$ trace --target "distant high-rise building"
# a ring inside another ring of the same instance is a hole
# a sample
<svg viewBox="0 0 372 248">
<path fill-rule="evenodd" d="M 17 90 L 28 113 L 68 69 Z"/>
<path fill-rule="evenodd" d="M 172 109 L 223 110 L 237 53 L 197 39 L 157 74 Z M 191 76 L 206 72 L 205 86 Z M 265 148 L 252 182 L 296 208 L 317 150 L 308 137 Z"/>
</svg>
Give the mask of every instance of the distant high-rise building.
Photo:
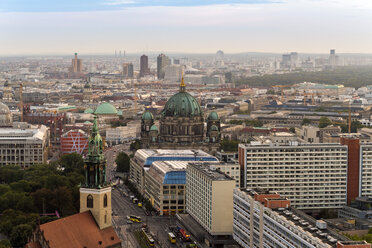
<svg viewBox="0 0 372 248">
<path fill-rule="evenodd" d="M 160 54 L 157 58 L 157 75 L 158 79 L 164 79 L 165 73 L 165 67 L 170 64 L 170 61 L 168 57 L 164 54 Z"/>
<path fill-rule="evenodd" d="M 149 74 L 148 60 L 148 56 L 144 55 L 143 54 L 140 58 L 140 77 L 144 77 L 145 75 Z"/>
<path fill-rule="evenodd" d="M 77 58 L 77 53 L 75 53 L 75 56 L 73 60 L 72 58 L 72 63 L 71 72 L 76 73 L 81 73 L 82 71 L 82 60 Z"/>
<path fill-rule="evenodd" d="M 129 78 L 132 78 L 134 74 L 134 70 L 133 65 L 132 63 L 124 63 L 123 66 L 123 75 Z"/>
<path fill-rule="evenodd" d="M 169 65 L 165 67 L 164 72 L 164 78 L 166 81 L 173 82 L 180 82 L 183 72 L 183 66 L 179 65 Z"/>
<path fill-rule="evenodd" d="M 299 67 L 299 56 L 297 52 L 292 52 L 289 54 L 283 54 L 282 57 L 281 67 L 283 68 L 290 69 L 294 68 Z"/>
<path fill-rule="evenodd" d="M 336 64 L 336 58 L 335 49 L 331 49 L 330 52 L 329 63 L 331 66 L 335 66 Z"/>
</svg>

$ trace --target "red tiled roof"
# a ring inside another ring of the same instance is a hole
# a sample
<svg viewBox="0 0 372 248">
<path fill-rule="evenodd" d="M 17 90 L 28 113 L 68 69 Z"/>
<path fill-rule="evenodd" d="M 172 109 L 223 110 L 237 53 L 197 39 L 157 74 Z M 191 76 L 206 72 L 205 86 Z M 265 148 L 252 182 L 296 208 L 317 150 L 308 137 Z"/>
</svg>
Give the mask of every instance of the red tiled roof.
<svg viewBox="0 0 372 248">
<path fill-rule="evenodd" d="M 114 227 L 110 227 L 100 230 L 90 211 L 87 211 L 77 214 L 41 225 L 40 228 L 44 233 L 44 238 L 49 241 L 50 248 L 80 247 L 78 248 L 108 247 L 119 244 L 121 242 L 113 228 Z M 99 244 L 100 240 L 102 244 Z"/>
</svg>

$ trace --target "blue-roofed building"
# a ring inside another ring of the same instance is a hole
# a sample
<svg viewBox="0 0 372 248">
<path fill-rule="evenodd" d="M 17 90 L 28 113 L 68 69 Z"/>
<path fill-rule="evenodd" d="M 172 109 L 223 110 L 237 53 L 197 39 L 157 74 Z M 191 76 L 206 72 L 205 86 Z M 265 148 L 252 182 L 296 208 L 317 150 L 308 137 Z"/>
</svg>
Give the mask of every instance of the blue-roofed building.
<svg viewBox="0 0 372 248">
<path fill-rule="evenodd" d="M 218 162 L 217 158 L 201 150 L 176 150 L 154 149 L 138 149 L 130 163 L 130 180 L 137 188 L 142 194 L 145 194 L 145 174 L 152 166 L 156 162 L 167 161 L 184 162 L 197 161 Z M 175 177 L 171 174 L 167 175 L 167 180 L 174 180 Z"/>
<path fill-rule="evenodd" d="M 172 215 L 178 213 L 184 213 L 186 206 L 185 198 L 186 192 L 186 167 L 188 163 L 187 161 L 157 161 L 152 164 L 150 168 L 145 168 L 145 185 L 144 189 L 145 191 L 144 196 L 150 201 L 154 208 L 158 211 L 160 215 Z"/>
</svg>

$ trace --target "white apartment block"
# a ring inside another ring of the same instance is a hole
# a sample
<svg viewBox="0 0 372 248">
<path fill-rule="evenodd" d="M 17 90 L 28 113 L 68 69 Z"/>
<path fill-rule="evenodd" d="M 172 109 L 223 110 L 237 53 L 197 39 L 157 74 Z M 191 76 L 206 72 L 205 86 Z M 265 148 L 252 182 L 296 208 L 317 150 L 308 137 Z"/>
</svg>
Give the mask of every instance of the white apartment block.
<svg viewBox="0 0 372 248">
<path fill-rule="evenodd" d="M 235 179 L 237 188 L 240 188 L 240 176 L 241 174 L 240 169 L 240 165 L 237 163 L 216 163 L 215 165 L 217 169 L 234 179 Z"/>
<path fill-rule="evenodd" d="M 372 197 L 372 144 L 361 144 L 360 147 L 360 162 L 359 183 L 360 187 L 359 190 L 359 196 L 366 197 Z"/>
<path fill-rule="evenodd" d="M 239 163 L 244 169 L 242 183 L 245 188 L 258 188 L 270 190 L 274 190 L 282 196 L 288 198 L 293 206 L 300 209 L 339 208 L 346 204 L 347 180 L 347 146 L 336 144 L 300 144 L 294 142 L 289 145 L 265 144 L 258 143 L 250 144 L 239 144 Z"/>
<path fill-rule="evenodd" d="M 186 209 L 192 218 L 197 222 L 211 235 L 232 235 L 233 207 L 233 190 L 236 184 L 235 180 L 216 169 L 215 165 L 199 163 L 188 163 L 186 171 Z"/>
<path fill-rule="evenodd" d="M 233 198 L 233 238 L 243 248 L 324 248 L 336 247 L 337 240 L 348 240 L 329 229 L 318 229 L 315 223 L 290 207 L 273 209 L 266 207 L 259 201 L 255 200 L 253 191 L 243 191 L 235 188 Z"/>
</svg>

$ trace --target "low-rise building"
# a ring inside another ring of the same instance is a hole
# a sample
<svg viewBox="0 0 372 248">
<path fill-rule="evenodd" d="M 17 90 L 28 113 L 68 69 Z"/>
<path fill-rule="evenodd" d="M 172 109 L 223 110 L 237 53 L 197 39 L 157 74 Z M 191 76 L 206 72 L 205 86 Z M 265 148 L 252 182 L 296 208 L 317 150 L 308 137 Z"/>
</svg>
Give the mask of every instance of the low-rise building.
<svg viewBox="0 0 372 248">
<path fill-rule="evenodd" d="M 0 166 L 7 165 L 17 165 L 23 168 L 27 168 L 35 164 L 42 164 L 47 162 L 49 145 L 49 131 L 47 127 L 43 125 L 37 127 L 32 127 L 27 129 L 5 128 L 0 128 Z"/>
<path fill-rule="evenodd" d="M 134 140 L 139 137 L 140 129 L 140 125 L 130 125 L 130 124 L 126 126 L 122 126 L 114 128 L 107 128 L 106 131 L 106 142 L 113 145 L 118 144 L 132 140 Z"/>
</svg>

